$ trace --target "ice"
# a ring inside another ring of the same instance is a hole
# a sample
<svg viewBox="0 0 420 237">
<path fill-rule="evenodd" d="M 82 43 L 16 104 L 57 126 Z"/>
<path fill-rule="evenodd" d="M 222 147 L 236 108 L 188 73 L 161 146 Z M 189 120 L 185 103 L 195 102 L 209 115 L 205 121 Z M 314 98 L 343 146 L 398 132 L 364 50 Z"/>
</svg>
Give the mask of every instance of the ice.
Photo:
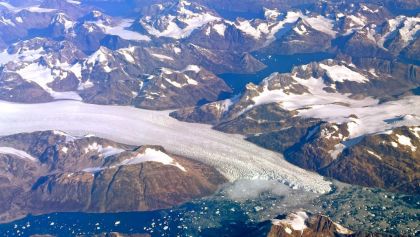
<svg viewBox="0 0 420 237">
<path fill-rule="evenodd" d="M 319 31 L 327 34 L 333 37 L 335 37 L 336 33 L 333 29 L 333 21 L 322 16 L 317 16 L 315 17 L 304 17 L 304 20 L 310 24 L 313 28 Z"/>
<path fill-rule="evenodd" d="M 150 41 L 150 37 L 146 36 L 134 31 L 132 31 L 128 29 L 132 24 L 135 21 L 131 19 L 122 19 L 118 24 L 114 26 L 110 26 L 106 25 L 101 21 L 93 22 L 97 25 L 102 28 L 105 32 L 106 33 L 110 35 L 115 35 L 127 40 L 140 41 Z"/>
<path fill-rule="evenodd" d="M 9 62 L 14 61 L 32 61 L 41 57 L 44 50 L 42 47 L 35 50 L 31 50 L 23 48 L 18 52 L 14 54 L 10 54 L 5 50 L 1 52 L 0 53 L 0 66 Z"/>
<path fill-rule="evenodd" d="M 307 216 L 306 212 L 300 211 L 298 212 L 289 214 L 285 220 L 277 220 L 275 219 L 272 221 L 274 225 L 286 224 L 290 226 L 293 230 L 303 231 L 307 227 L 305 223 L 305 222 L 308 218 L 308 214 Z"/>
<path fill-rule="evenodd" d="M 367 149 L 366 151 L 371 155 L 377 158 L 377 159 L 382 160 L 382 159 L 379 155 L 372 151 Z"/>
<path fill-rule="evenodd" d="M 29 82 L 33 82 L 39 85 L 43 89 L 47 92 L 50 93 L 53 98 L 59 100 L 69 99 L 70 100 L 75 100 L 82 101 L 81 97 L 75 92 L 71 91 L 67 92 L 57 92 L 47 85 L 55 80 L 52 74 L 51 69 L 38 63 L 31 63 L 20 69 L 16 71 L 23 79 Z"/>
<path fill-rule="evenodd" d="M 416 148 L 411 142 L 411 138 L 408 137 L 404 135 L 398 135 L 397 133 L 398 142 L 399 144 L 410 147 L 410 148 L 413 152 L 417 150 L 417 146 Z"/>
<path fill-rule="evenodd" d="M 166 81 L 175 87 L 180 88 L 184 87 L 183 86 L 183 85 L 175 81 L 173 81 L 169 79 L 165 78 Z"/>
<path fill-rule="evenodd" d="M 154 53 L 150 53 L 150 55 L 162 61 L 168 60 L 169 61 L 173 61 L 175 60 L 171 57 L 165 55 Z"/>
<path fill-rule="evenodd" d="M 104 147 L 95 142 L 93 143 L 88 145 L 84 150 L 85 154 L 86 153 L 93 151 L 97 152 L 100 154 L 105 158 L 111 156 L 119 154 L 125 151 L 124 149 L 117 148 L 110 146 Z"/>
<path fill-rule="evenodd" d="M 15 25 L 11 20 L 11 19 L 4 18 L 3 15 L 0 19 L 0 23 L 4 24 L 5 25 L 15 26 Z"/>
<path fill-rule="evenodd" d="M 396 18 L 388 20 L 389 27 L 390 27 L 389 31 L 382 36 L 378 41 L 378 45 L 382 47 L 383 47 L 386 41 L 394 35 L 398 33 L 400 35 L 401 39 L 401 40 L 405 42 L 403 46 L 403 47 L 408 46 L 410 42 L 414 40 L 420 29 L 420 17 L 415 17 L 397 16 Z"/>
<path fill-rule="evenodd" d="M 132 54 L 131 50 L 126 48 L 122 48 L 122 49 L 117 50 L 117 52 L 121 53 L 124 57 L 126 60 L 127 61 L 134 64 L 136 63 L 134 56 Z"/>
<path fill-rule="evenodd" d="M 160 21 L 167 22 L 167 27 L 162 31 L 155 28 L 148 23 L 146 18 L 146 24 L 143 24 L 143 26 L 148 32 L 148 33 L 157 37 L 167 37 L 177 39 L 188 37 L 193 31 L 201 27 L 210 22 L 220 20 L 220 18 L 212 15 L 208 13 L 195 13 L 190 11 L 185 8 L 181 8 L 180 11 L 181 16 L 178 18 L 172 15 L 164 16 L 160 18 Z M 181 28 L 177 25 L 176 21 L 180 21 L 185 24 L 185 27 Z"/>
<path fill-rule="evenodd" d="M 346 80 L 350 81 L 354 81 L 360 83 L 364 83 L 370 81 L 366 77 L 355 71 L 343 65 L 335 65 L 331 66 L 324 64 L 320 64 L 321 68 L 327 71 L 327 75 L 333 80 L 335 81 L 342 82 Z"/>
<path fill-rule="evenodd" d="M 322 79 L 311 78 L 306 80 L 295 77 L 294 78 L 298 83 L 308 88 L 311 93 L 297 94 L 286 94 L 282 89 L 274 90 L 269 90 L 266 88 L 257 96 L 253 98 L 254 104 L 247 107 L 242 113 L 256 106 L 271 103 L 277 103 L 283 108 L 289 110 L 296 110 L 299 116 L 313 118 L 317 118 L 328 122 L 341 124 L 348 123 L 350 135 L 349 138 L 354 138 L 363 135 L 376 133 L 386 131 L 390 129 L 402 126 L 415 126 L 420 125 L 420 96 L 407 96 L 395 101 L 391 101 L 380 104 L 378 100 L 368 97 L 358 100 L 350 98 L 349 95 L 337 93 L 329 93 L 322 89 L 326 86 Z M 387 123 L 386 120 L 404 116 L 403 120 L 392 123 Z M 351 114 L 357 116 L 358 119 L 352 118 Z"/>
<path fill-rule="evenodd" d="M 0 147 L 0 154 L 7 154 L 14 155 L 21 158 L 27 159 L 34 162 L 38 161 L 38 160 L 29 154 L 27 152 L 10 147 Z"/>
<path fill-rule="evenodd" d="M 53 103 L 35 104 L 18 104 L 0 101 L 0 135 L 4 135 L 44 130 L 60 130 L 75 135 L 83 135 L 89 133 L 123 143 L 135 145 L 162 145 L 169 152 L 200 161 L 216 168 L 231 181 L 243 179 L 283 180 L 298 187 L 320 193 L 328 192 L 330 188 L 330 182 L 326 181 L 319 175 L 299 168 L 285 161 L 282 155 L 262 148 L 244 140 L 242 136 L 224 133 L 213 130 L 210 125 L 185 123 L 169 117 L 169 111 L 152 111 L 123 106 L 90 105 L 75 101 L 58 101 Z"/>
<path fill-rule="evenodd" d="M 280 15 L 280 11 L 279 13 L 278 9 L 272 9 L 264 8 L 264 15 L 267 20 L 276 20 Z"/>
<path fill-rule="evenodd" d="M 238 20 L 235 26 L 240 30 L 245 33 L 257 39 L 258 39 L 261 37 L 262 33 L 257 26 L 257 28 L 256 28 L 253 26 L 252 26 L 250 21 L 248 20 Z M 264 24 L 266 23 L 261 23 Z"/>
<path fill-rule="evenodd" d="M 170 165 L 174 166 L 178 168 L 184 172 L 188 172 L 182 165 L 177 162 L 175 162 L 173 158 L 161 151 L 151 148 L 146 148 L 144 152 L 137 155 L 133 157 L 126 159 L 119 163 L 115 165 L 108 167 L 92 167 L 83 169 L 84 173 L 85 172 L 95 173 L 105 169 L 118 167 L 138 164 L 146 162 L 155 162 L 160 163 L 164 165 Z M 93 150 L 97 150 L 100 152 L 108 152 L 108 154 L 104 153 L 104 156 L 114 155 L 125 151 L 121 149 L 117 149 L 110 147 L 104 149 L 99 145 L 95 143 L 89 146 L 88 149 Z M 105 150 L 108 149 L 108 151 Z"/>
<path fill-rule="evenodd" d="M 184 172 L 186 172 L 186 169 L 181 165 L 177 162 L 174 162 L 173 158 L 161 151 L 151 148 L 146 148 L 144 152 L 144 153 L 138 155 L 132 158 L 122 161 L 120 165 L 130 165 L 137 164 L 145 162 L 157 162 L 166 165 L 172 165 L 177 167 Z"/>
<path fill-rule="evenodd" d="M 221 23 L 219 24 L 215 24 L 213 27 L 213 28 L 219 35 L 224 36 L 226 29 L 226 25 Z"/>
</svg>

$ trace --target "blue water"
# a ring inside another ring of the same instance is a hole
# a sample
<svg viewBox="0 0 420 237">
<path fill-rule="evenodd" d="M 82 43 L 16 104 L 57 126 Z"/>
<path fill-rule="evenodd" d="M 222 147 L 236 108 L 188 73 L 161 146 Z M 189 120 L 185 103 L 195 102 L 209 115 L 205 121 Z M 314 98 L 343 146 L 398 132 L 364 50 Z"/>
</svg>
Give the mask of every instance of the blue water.
<svg viewBox="0 0 420 237">
<path fill-rule="evenodd" d="M 199 202 L 186 204 L 178 208 L 151 212 L 134 212 L 103 214 L 75 213 L 58 213 L 36 216 L 27 216 L 26 218 L 6 224 L 0 225 L 0 236 L 28 236 L 38 234 L 60 236 L 91 235 L 96 234 L 114 232 L 118 232 L 126 234 L 134 233 L 139 234 L 149 234 L 155 236 L 247 236 L 247 233 L 251 233 L 260 227 L 252 222 L 239 205 L 233 202 L 222 202 L 203 201 Z"/>
<path fill-rule="evenodd" d="M 294 66 L 303 65 L 307 64 L 311 62 L 316 62 L 321 61 L 327 59 L 334 58 L 335 54 L 325 53 L 299 54 L 293 55 L 272 55 L 260 53 L 254 53 L 253 56 L 268 66 L 263 70 L 256 73 L 250 74 L 229 73 L 219 74 L 218 76 L 224 80 L 232 89 L 234 94 L 238 94 L 242 92 L 247 84 L 251 82 L 255 84 L 259 84 L 263 79 L 267 77 L 271 74 L 275 72 L 285 73 L 291 71 Z"/>
</svg>

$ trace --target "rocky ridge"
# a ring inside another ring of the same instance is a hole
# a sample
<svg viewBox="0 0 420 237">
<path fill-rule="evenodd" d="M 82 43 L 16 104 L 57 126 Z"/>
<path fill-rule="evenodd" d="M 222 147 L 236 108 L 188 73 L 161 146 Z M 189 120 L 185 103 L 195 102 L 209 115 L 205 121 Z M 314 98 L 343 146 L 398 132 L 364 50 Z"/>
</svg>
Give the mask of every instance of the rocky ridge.
<svg viewBox="0 0 420 237">
<path fill-rule="evenodd" d="M 68 211 L 101 212 L 146 211 L 168 208 L 196 198 L 212 194 L 226 179 L 214 169 L 197 162 L 181 157 L 168 154 L 161 146 L 147 146 L 135 147 L 117 143 L 93 136 L 75 137 L 56 131 L 48 131 L 25 134 L 17 134 L 0 138 L 0 156 L 4 169 L 0 177 L 1 194 L 2 199 L 1 218 L 2 223 L 29 214 L 39 214 Z"/>
</svg>

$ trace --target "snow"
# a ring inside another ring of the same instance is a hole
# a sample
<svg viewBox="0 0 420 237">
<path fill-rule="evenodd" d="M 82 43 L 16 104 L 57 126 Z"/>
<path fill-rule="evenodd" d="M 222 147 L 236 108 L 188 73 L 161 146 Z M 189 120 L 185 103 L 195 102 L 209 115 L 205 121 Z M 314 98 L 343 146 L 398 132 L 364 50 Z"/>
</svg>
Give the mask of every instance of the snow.
<svg viewBox="0 0 420 237">
<path fill-rule="evenodd" d="M 88 66 L 87 65 L 91 66 L 95 66 L 96 64 L 100 64 L 104 70 L 104 71 L 108 73 L 112 71 L 113 69 L 109 67 L 108 62 L 108 58 L 113 56 L 110 50 L 102 46 L 97 50 L 97 51 L 88 57 L 85 61 L 84 66 Z"/>
<path fill-rule="evenodd" d="M 348 235 L 354 234 L 352 233 L 354 232 L 350 230 L 337 223 L 334 223 L 336 228 L 336 231 L 341 234 Z"/>
<path fill-rule="evenodd" d="M 213 28 L 219 35 L 224 36 L 225 34 L 226 29 L 226 25 L 222 23 L 218 24 L 215 24 L 213 27 Z"/>
<path fill-rule="evenodd" d="M 117 148 L 110 146 L 102 147 L 104 146 L 97 144 L 99 143 L 94 142 L 94 143 L 88 145 L 84 150 L 85 154 L 93 151 L 98 153 L 104 157 L 104 158 L 115 155 L 119 154 L 125 151 L 124 149 Z"/>
<path fill-rule="evenodd" d="M 335 145 L 333 150 L 329 151 L 329 153 L 333 159 L 337 159 L 337 158 L 343 151 L 346 147 L 344 144 L 340 143 Z"/>
<path fill-rule="evenodd" d="M 27 152 L 10 147 L 0 147 L 0 154 L 5 154 L 14 155 L 18 157 L 26 159 L 31 161 L 34 162 L 38 161 L 38 160 L 29 154 Z"/>
<path fill-rule="evenodd" d="M 66 147 L 62 147 L 61 150 L 63 153 L 67 154 L 68 150 L 68 148 Z"/>
<path fill-rule="evenodd" d="M 348 18 L 354 23 L 358 25 L 358 27 L 362 27 L 366 25 L 365 19 L 352 15 L 349 15 Z"/>
<path fill-rule="evenodd" d="M 198 73 L 202 70 L 201 69 L 199 66 L 195 65 L 188 65 L 184 70 L 183 68 L 182 72 L 192 71 L 196 73 Z"/>
<path fill-rule="evenodd" d="M 23 23 L 23 21 L 22 17 L 18 16 L 20 17 L 15 17 L 16 22 L 21 23 Z"/>
<path fill-rule="evenodd" d="M 367 152 L 371 155 L 377 158 L 377 159 L 382 160 L 382 159 L 379 155 L 372 151 L 367 149 Z"/>
<path fill-rule="evenodd" d="M 238 20 L 236 24 L 235 25 L 238 29 L 251 36 L 257 39 L 261 38 L 262 33 L 258 28 L 254 28 L 254 26 L 252 26 L 250 21 L 248 20 Z"/>
<path fill-rule="evenodd" d="M 327 71 L 327 75 L 334 81 L 343 82 L 346 80 L 348 81 L 352 81 L 360 83 L 364 83 L 369 81 L 369 79 L 357 72 L 353 70 L 352 70 L 346 66 L 342 65 L 335 65 L 331 66 L 324 64 L 320 64 L 321 68 Z"/>
<path fill-rule="evenodd" d="M 167 78 L 165 78 L 166 81 L 172 85 L 178 88 L 182 88 L 183 86 L 183 85 L 175 81 L 171 80 Z"/>
<path fill-rule="evenodd" d="M 15 26 L 15 24 L 10 20 L 12 19 L 7 19 L 2 16 L 1 15 L 0 22 L 1 23 L 3 23 L 5 25 Z"/>
<path fill-rule="evenodd" d="M 5 50 L 1 52 L 0 53 L 0 65 L 5 64 L 12 61 L 21 61 L 19 62 L 26 61 L 32 61 L 41 57 L 43 52 L 45 52 L 43 48 L 42 47 L 34 50 L 32 49 L 21 48 L 18 52 L 14 54 L 10 54 Z"/>
<path fill-rule="evenodd" d="M 35 104 L 20 104 L 4 102 L 0 102 L 0 124 L 5 124 L 9 126 L 0 126 L 0 135 L 3 135 L 44 130 L 61 130 L 73 135 L 83 135 L 89 133 L 125 144 L 140 145 L 149 144 L 162 145 L 168 152 L 200 161 L 216 168 L 231 181 L 242 179 L 254 179 L 287 181 L 290 186 L 294 186 L 319 193 L 324 193 L 330 191 L 330 182 L 324 180 L 322 176 L 299 168 L 285 161 L 282 155 L 262 148 L 244 140 L 242 136 L 223 133 L 212 129 L 210 125 L 185 123 L 169 117 L 169 111 L 152 111 L 123 106 L 115 106 L 93 105 L 75 101 L 58 101 L 53 103 Z"/>
<path fill-rule="evenodd" d="M 137 41 L 151 41 L 150 37 L 146 36 L 134 31 L 132 31 L 128 29 L 132 24 L 135 21 L 131 19 L 122 19 L 117 25 L 113 26 L 105 25 L 102 21 L 92 22 L 94 23 L 103 29 L 106 34 L 119 36 L 123 39 Z"/>
<path fill-rule="evenodd" d="M 205 12 L 196 13 L 191 11 L 187 9 L 181 4 L 181 5 L 177 16 L 171 15 L 165 15 L 160 17 L 157 21 L 167 23 L 166 28 L 161 31 L 153 27 L 153 21 L 149 15 L 141 19 L 140 23 L 141 23 L 148 33 L 157 37 L 167 37 L 177 39 L 185 38 L 189 36 L 193 31 L 211 22 L 220 20 L 220 18 L 209 13 Z M 184 23 L 186 27 L 179 27 L 176 22 L 178 21 Z"/>
<path fill-rule="evenodd" d="M 417 34 L 420 29 L 420 17 L 413 17 L 399 16 L 395 18 L 388 20 L 389 27 L 390 27 L 389 31 L 382 36 L 378 41 L 378 45 L 382 47 L 384 47 L 385 42 L 397 33 L 400 34 L 401 38 L 404 43 L 402 46 L 404 47 L 406 46 L 415 39 Z"/>
<path fill-rule="evenodd" d="M 337 36 L 336 35 L 336 33 L 333 29 L 334 25 L 333 26 L 333 21 L 322 16 L 318 16 L 314 17 L 304 17 L 303 19 L 310 24 L 310 26 L 319 31 L 327 34 L 333 37 Z"/>
<path fill-rule="evenodd" d="M 173 61 L 175 60 L 171 57 L 161 54 L 154 53 L 150 53 L 150 55 L 162 61 L 169 60 L 169 61 Z"/>
<path fill-rule="evenodd" d="M 274 25 L 270 28 L 271 30 L 267 37 L 267 41 L 268 40 L 266 44 L 268 44 L 272 42 L 276 39 L 276 35 L 281 29 L 285 27 L 289 24 L 296 22 L 301 16 L 302 18 L 302 13 L 300 12 L 288 11 L 290 12 L 287 12 L 285 19 L 284 19 L 276 24 L 277 25 Z"/>
<path fill-rule="evenodd" d="M 420 29 L 420 17 L 408 17 L 403 23 L 402 27 L 399 30 L 400 35 L 401 33 L 402 39 L 406 42 L 410 42 L 417 38 L 416 36 L 418 32 Z"/>
<path fill-rule="evenodd" d="M 411 142 L 411 138 L 408 137 L 404 135 L 397 135 L 399 134 L 396 135 L 398 139 L 398 143 L 405 146 L 409 146 L 410 148 L 413 152 L 417 150 L 417 146 L 416 148 Z"/>
<path fill-rule="evenodd" d="M 348 94 L 333 93 L 329 93 L 322 89 L 326 86 L 321 78 L 317 79 L 313 78 L 307 79 L 294 78 L 297 83 L 307 87 L 310 93 L 298 94 L 286 94 L 282 89 L 274 90 L 269 90 L 266 86 L 260 94 L 252 98 L 254 104 L 247 107 L 240 113 L 243 113 L 259 105 L 273 103 L 277 103 L 283 108 L 290 111 L 296 110 L 299 116 L 313 118 L 317 118 L 327 122 L 340 124 L 348 122 L 350 135 L 349 138 L 354 138 L 363 135 L 376 133 L 386 131 L 390 129 L 402 126 L 416 126 L 420 125 L 420 96 L 407 96 L 395 101 L 391 101 L 382 103 L 375 99 L 368 97 L 358 100 L 350 98 Z M 394 123 L 386 123 L 387 120 L 402 116 L 405 118 Z M 352 115 L 356 115 L 358 119 L 350 117 Z M 266 79 L 270 81 L 270 77 Z"/>
<path fill-rule="evenodd" d="M 119 167 L 124 166 L 134 165 L 146 162 L 155 162 L 160 163 L 164 165 L 171 165 L 176 167 L 183 171 L 183 172 L 187 172 L 187 170 L 181 165 L 177 162 L 174 161 L 174 159 L 162 151 L 151 148 L 146 148 L 144 152 L 137 155 L 128 159 L 124 160 L 117 164 L 109 167 L 92 167 L 83 169 L 84 173 L 85 172 L 95 173 L 106 169 Z"/>
<path fill-rule="evenodd" d="M 177 47 L 174 47 L 173 49 L 174 53 L 179 54 L 182 52 L 181 48 Z"/>
<path fill-rule="evenodd" d="M 137 164 L 145 162 L 155 162 L 160 163 L 166 165 L 171 165 L 175 166 L 184 172 L 186 172 L 186 169 L 181 165 L 177 162 L 174 161 L 174 159 L 162 151 L 151 148 L 146 148 L 144 152 L 130 159 L 125 160 L 120 163 L 120 165 L 130 165 Z"/>
<path fill-rule="evenodd" d="M 308 214 L 307 216 L 306 212 L 300 211 L 298 212 L 289 214 L 285 220 L 280 220 L 276 219 L 272 220 L 272 223 L 275 225 L 285 225 L 290 227 L 291 229 L 299 231 L 302 231 L 307 228 L 305 222 L 308 218 Z"/>
<path fill-rule="evenodd" d="M 303 34 L 307 33 L 307 30 L 305 26 L 303 25 L 298 26 L 300 27 L 294 27 L 294 28 L 293 30 L 297 33 L 301 35 L 305 35 Z"/>
<path fill-rule="evenodd" d="M 370 13 L 376 13 L 380 11 L 377 9 L 373 10 L 371 9 L 367 6 L 363 4 L 361 4 L 361 9 L 364 11 L 366 11 Z"/>
<path fill-rule="evenodd" d="M 191 85 L 198 85 L 198 82 L 195 80 L 191 78 L 186 75 L 185 75 L 187 78 L 187 83 Z"/>
<path fill-rule="evenodd" d="M 264 8 L 264 15 L 267 20 L 275 20 L 280 16 L 280 12 L 276 9 L 272 9 Z"/>
<path fill-rule="evenodd" d="M 54 81 L 54 77 L 52 75 L 52 70 L 49 68 L 38 63 L 31 63 L 16 71 L 23 79 L 29 82 L 33 82 L 39 85 L 43 89 L 47 92 L 55 99 L 59 100 L 63 99 L 76 100 L 82 100 L 80 96 L 75 92 L 69 91 L 71 92 L 57 92 L 48 86 L 48 84 Z"/>
<path fill-rule="evenodd" d="M 132 50 L 127 48 L 123 48 L 116 51 L 120 53 L 124 56 L 124 57 L 126 60 L 127 61 L 134 64 L 135 63 L 136 63 L 134 56 L 132 54 Z"/>
<path fill-rule="evenodd" d="M 419 139 L 420 139 L 420 127 L 414 127 L 409 129 L 411 130 L 410 131 Z"/>
</svg>

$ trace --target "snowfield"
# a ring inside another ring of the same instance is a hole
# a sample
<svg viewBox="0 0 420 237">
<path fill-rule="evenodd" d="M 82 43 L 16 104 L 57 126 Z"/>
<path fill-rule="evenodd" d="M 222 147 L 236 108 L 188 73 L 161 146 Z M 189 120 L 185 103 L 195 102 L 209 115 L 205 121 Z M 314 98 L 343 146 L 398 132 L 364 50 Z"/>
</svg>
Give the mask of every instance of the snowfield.
<svg viewBox="0 0 420 237">
<path fill-rule="evenodd" d="M 151 144 L 164 146 L 170 152 L 194 159 L 215 167 L 231 181 L 246 179 L 279 180 L 293 188 L 300 188 L 319 193 L 324 193 L 330 191 L 330 182 L 325 181 L 322 176 L 299 168 L 287 162 L 280 154 L 264 149 L 244 140 L 242 136 L 227 134 L 213 130 L 209 125 L 184 123 L 171 118 L 168 111 L 153 111 L 138 109 L 132 107 L 92 105 L 76 101 L 63 101 L 41 104 L 17 104 L 0 101 L 0 135 L 7 135 L 22 132 L 30 132 L 42 130 L 60 130 L 76 136 L 92 134 L 119 142 L 135 145 Z"/>
</svg>

